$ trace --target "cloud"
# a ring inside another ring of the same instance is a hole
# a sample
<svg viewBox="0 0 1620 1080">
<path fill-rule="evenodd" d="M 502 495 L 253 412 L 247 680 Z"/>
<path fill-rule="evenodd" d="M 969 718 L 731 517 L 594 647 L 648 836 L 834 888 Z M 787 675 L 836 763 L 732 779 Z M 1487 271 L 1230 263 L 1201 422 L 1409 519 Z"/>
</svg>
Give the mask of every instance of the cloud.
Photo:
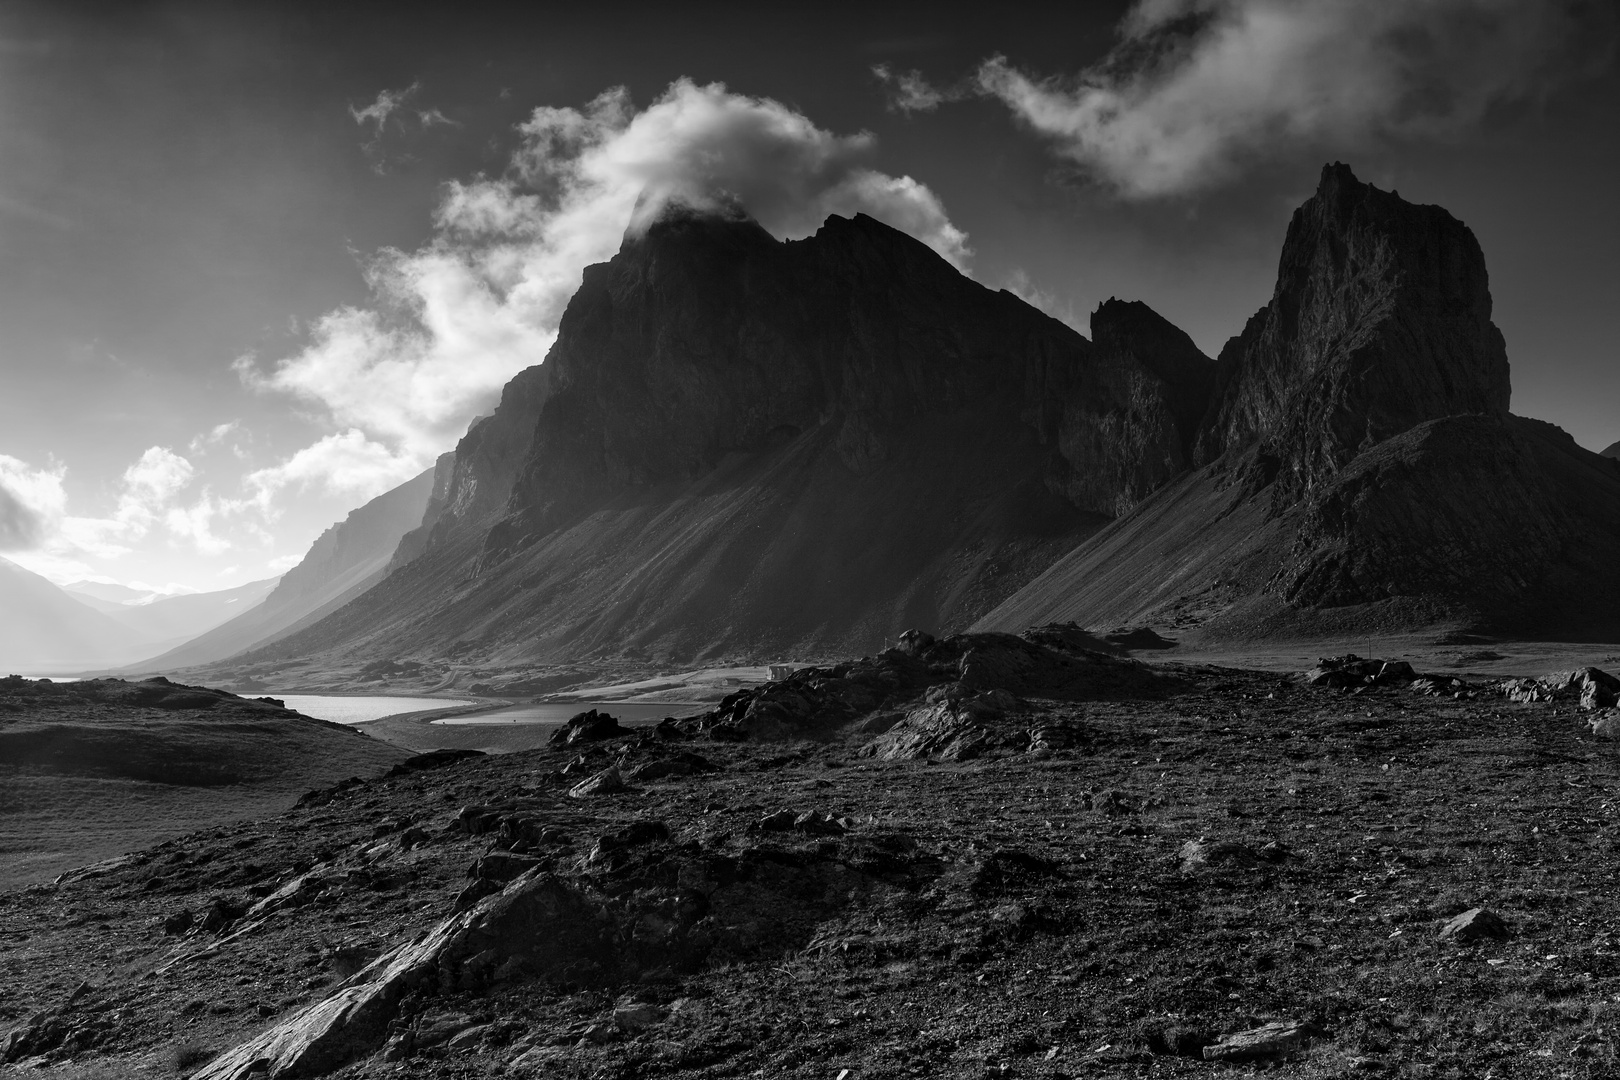
<svg viewBox="0 0 1620 1080">
<path fill-rule="evenodd" d="M 215 426 L 208 431 L 195 436 L 188 445 L 188 450 L 194 454 L 203 452 L 210 446 L 219 444 L 227 437 L 240 431 L 241 427 L 240 421 L 233 420 Z"/>
<path fill-rule="evenodd" d="M 918 70 L 899 73 L 894 72 L 887 64 L 872 65 L 871 72 L 889 89 L 888 106 L 890 110 L 908 114 L 916 112 L 932 112 L 945 102 L 957 100 L 964 94 L 959 90 L 945 90 L 930 84 Z"/>
<path fill-rule="evenodd" d="M 369 438 L 360 430 L 351 429 L 321 439 L 316 443 L 299 451 L 284 463 L 247 474 L 246 483 L 253 493 L 252 502 L 268 515 L 273 514 L 274 497 L 286 488 L 302 491 L 316 490 L 327 494 L 350 497 L 364 502 L 400 484 L 421 472 L 423 467 L 408 453 L 399 453 Z"/>
<path fill-rule="evenodd" d="M 359 108 L 351 104 L 347 109 L 355 122 L 362 127 L 371 126 L 375 137 L 379 137 L 392 117 L 401 110 L 404 105 L 422 89 L 419 81 L 414 81 L 408 86 L 399 90 L 381 90 L 372 104 Z"/>
<path fill-rule="evenodd" d="M 383 250 L 366 267 L 374 302 L 335 310 L 313 323 L 308 347 L 265 371 L 250 357 L 235 364 L 244 381 L 260 390 L 290 394 L 320 409 L 337 431 L 281 465 L 250 476 L 256 499 L 265 504 L 278 490 L 297 485 L 367 496 L 414 475 L 455 444 L 472 418 L 489 410 L 514 374 L 543 360 L 585 266 L 611 258 L 628 231 L 640 230 L 671 202 L 708 210 L 740 205 L 779 238 L 800 238 L 816 230 L 829 214 L 867 213 L 914 235 L 960 267 L 969 257 L 965 235 L 953 226 L 935 194 L 911 177 L 886 175 L 871 168 L 872 135 L 835 135 L 779 102 L 732 93 L 719 83 L 701 86 L 683 78 L 640 111 L 623 88 L 608 91 L 581 108 L 540 107 L 519 127 L 520 143 L 504 176 L 449 183 L 436 213 L 434 239 L 416 251 Z M 385 123 L 398 102 L 391 101 L 376 123 Z"/>
<path fill-rule="evenodd" d="M 998 56 L 981 65 L 978 84 L 1090 174 L 1128 199 L 1178 195 L 1229 180 L 1256 160 L 1297 148 L 1325 152 L 1350 150 L 1385 139 L 1446 139 L 1475 128 L 1500 104 L 1538 100 L 1571 80 L 1593 72 L 1612 55 L 1614 12 L 1605 5 L 1562 0 L 1138 0 L 1120 24 L 1121 41 L 1103 62 L 1068 81 L 1029 76 Z"/>
<path fill-rule="evenodd" d="M 56 521 L 62 516 L 67 502 L 62 484 L 66 469 L 58 464 L 46 469 L 32 468 L 21 460 L 0 454 L 0 551 L 17 552 L 37 549 L 47 541 Z"/>
</svg>

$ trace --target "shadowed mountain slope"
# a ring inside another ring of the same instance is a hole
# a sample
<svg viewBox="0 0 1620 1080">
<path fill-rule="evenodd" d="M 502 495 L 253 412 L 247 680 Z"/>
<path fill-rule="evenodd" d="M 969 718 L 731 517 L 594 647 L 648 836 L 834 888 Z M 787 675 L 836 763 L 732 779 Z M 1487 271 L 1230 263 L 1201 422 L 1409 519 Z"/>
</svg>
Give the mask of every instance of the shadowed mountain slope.
<svg viewBox="0 0 1620 1080">
<path fill-rule="evenodd" d="M 1296 212 L 1284 246 L 1274 298 L 1222 352 L 1219 389 L 1198 435 L 1194 457 L 1210 463 L 1156 494 L 1088 540 L 975 625 L 988 631 L 1064 619 L 1097 628 L 1139 622 L 1201 628 L 1211 636 L 1283 636 L 1400 630 L 1445 621 L 1540 637 L 1620 634 L 1620 467 L 1579 447 L 1557 427 L 1508 415 L 1508 375 L 1502 339 L 1492 323 L 1483 255 L 1468 229 L 1438 207 L 1415 206 L 1355 180 L 1344 166 L 1328 166 L 1316 196 Z"/>
<path fill-rule="evenodd" d="M 355 598 L 382 578 L 404 535 L 419 523 L 432 495 L 435 470 L 429 470 L 351 512 L 346 519 L 323 532 L 300 563 L 287 572 L 260 604 L 163 654 L 130 666 L 140 671 L 168 671 L 216 662 L 307 625 Z"/>
<path fill-rule="evenodd" d="M 355 603 L 265 651 L 263 656 L 449 654 L 514 663 L 613 653 L 678 658 L 874 649 L 909 625 L 962 626 L 1017 588 L 1069 546 L 1188 467 L 1186 418 L 1200 411 L 1213 365 L 1142 305 L 1104 306 L 1094 327 L 1103 348 L 1010 295 L 976 285 L 918 242 L 867 217 L 832 218 L 810 239 L 780 243 L 750 220 L 674 213 L 626 242 L 612 262 L 588 268 L 545 363 L 514 378 L 495 413 L 471 428 L 425 522 L 401 550 L 413 558 Z"/>
<path fill-rule="evenodd" d="M 1620 442 L 1616 442 L 1601 452 L 1601 456 L 1616 459 L 1620 459 Z"/>
</svg>

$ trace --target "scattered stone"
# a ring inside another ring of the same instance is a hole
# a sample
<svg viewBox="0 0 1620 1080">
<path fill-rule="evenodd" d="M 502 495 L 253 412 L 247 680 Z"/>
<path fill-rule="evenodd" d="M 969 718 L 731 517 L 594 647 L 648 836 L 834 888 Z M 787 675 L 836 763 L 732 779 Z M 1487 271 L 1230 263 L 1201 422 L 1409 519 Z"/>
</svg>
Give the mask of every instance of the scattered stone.
<svg viewBox="0 0 1620 1080">
<path fill-rule="evenodd" d="M 210 903 L 199 924 L 201 930 L 206 933 L 215 933 L 222 930 L 244 914 L 248 907 L 229 897 L 217 897 Z"/>
<path fill-rule="evenodd" d="M 1472 941 L 1486 938 L 1505 939 L 1509 936 L 1506 923 L 1495 913 L 1483 908 L 1472 908 L 1452 918 L 1441 931 L 1440 937 L 1461 941 Z"/>
<path fill-rule="evenodd" d="M 1310 1024 L 1297 1021 L 1277 1021 L 1246 1031 L 1222 1036 L 1217 1044 L 1202 1047 L 1202 1055 L 1205 1060 L 1235 1062 L 1257 1061 L 1280 1057 L 1304 1048 L 1319 1032 Z"/>
<path fill-rule="evenodd" d="M 761 818 L 757 825 L 760 830 L 781 832 L 794 831 L 812 835 L 840 835 L 848 831 L 853 824 L 849 818 L 836 818 L 829 814 L 811 811 L 801 812 L 784 809 Z"/>
<path fill-rule="evenodd" d="M 1247 845 L 1236 841 L 1207 842 L 1197 840 L 1185 842 L 1177 852 L 1181 872 L 1191 872 L 1208 865 L 1229 864 L 1244 868 L 1255 867 L 1264 860 L 1262 856 Z"/>
<path fill-rule="evenodd" d="M 571 746 L 579 743 L 601 741 L 634 734 L 632 730 L 621 727 L 615 717 L 593 709 L 576 715 L 549 737 L 549 743 L 554 746 Z"/>
<path fill-rule="evenodd" d="M 485 752 L 473 749 L 449 749 L 441 748 L 411 757 L 393 766 L 385 775 L 391 777 L 406 775 L 410 773 L 439 768 L 465 760 L 485 756 Z"/>
<path fill-rule="evenodd" d="M 664 1011 L 655 1005 L 642 1003 L 635 1003 L 618 1006 L 613 1013 L 613 1021 L 620 1031 L 631 1035 L 656 1025 L 662 1021 L 665 1015 Z"/>
<path fill-rule="evenodd" d="M 1314 669 L 1304 674 L 1303 680 L 1310 685 L 1341 689 L 1372 686 L 1409 686 L 1418 681 L 1436 680 L 1436 676 L 1418 675 L 1408 662 L 1361 658 L 1355 654 L 1346 654 L 1342 656 L 1321 658 Z"/>
<path fill-rule="evenodd" d="M 570 788 L 566 795 L 577 799 L 619 793 L 629 790 L 618 767 L 612 766 Z"/>
<path fill-rule="evenodd" d="M 483 879 L 502 883 L 510 881 L 539 865 L 543 861 L 539 858 L 498 851 L 492 851 L 483 855 L 468 869 L 468 876 L 475 879 Z"/>
<path fill-rule="evenodd" d="M 628 776 L 629 780 L 637 782 L 649 782 L 672 777 L 678 777 L 716 771 L 716 767 L 707 759 L 694 753 L 683 753 L 673 757 L 651 761 L 632 770 Z"/>
</svg>

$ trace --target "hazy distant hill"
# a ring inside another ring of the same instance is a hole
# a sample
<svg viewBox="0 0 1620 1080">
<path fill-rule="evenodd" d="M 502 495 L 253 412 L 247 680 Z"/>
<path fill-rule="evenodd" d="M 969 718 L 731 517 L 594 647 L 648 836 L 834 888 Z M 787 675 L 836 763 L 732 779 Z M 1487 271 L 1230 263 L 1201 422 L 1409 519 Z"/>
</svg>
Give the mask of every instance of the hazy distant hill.
<svg viewBox="0 0 1620 1080">
<path fill-rule="evenodd" d="M 429 470 L 350 513 L 345 520 L 324 531 L 298 565 L 287 572 L 258 605 L 173 649 L 129 667 L 140 672 L 169 671 L 218 661 L 286 634 L 344 604 L 376 583 L 383 575 L 404 534 L 420 524 L 433 489 L 434 470 Z"/>
<path fill-rule="evenodd" d="M 1611 458 L 1620 459 L 1620 442 L 1616 442 L 1601 452 L 1602 456 Z"/>
<path fill-rule="evenodd" d="M 64 590 L 87 602 L 98 610 L 108 610 L 115 606 L 119 607 L 151 600 L 159 596 L 155 591 L 136 589 L 122 584 L 82 580 L 62 586 Z"/>
<path fill-rule="evenodd" d="M 77 600 L 109 616 L 129 629 L 146 654 L 175 647 L 256 606 L 275 588 L 279 578 L 268 578 L 226 590 L 165 596 L 108 583 L 81 582 L 62 587 Z M 128 595 L 131 600 L 117 601 L 106 597 Z"/>
<path fill-rule="evenodd" d="M 92 609 L 51 582 L 0 557 L 0 673 L 32 674 L 69 671 L 78 668 L 129 662 L 144 646 L 133 639 L 129 629 L 104 613 Z"/>
</svg>

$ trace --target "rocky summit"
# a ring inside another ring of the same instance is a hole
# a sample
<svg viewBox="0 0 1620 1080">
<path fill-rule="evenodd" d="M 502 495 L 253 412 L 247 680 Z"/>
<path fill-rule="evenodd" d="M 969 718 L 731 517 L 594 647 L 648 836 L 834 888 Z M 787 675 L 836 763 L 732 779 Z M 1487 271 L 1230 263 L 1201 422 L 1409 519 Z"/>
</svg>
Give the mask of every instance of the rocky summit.
<svg viewBox="0 0 1620 1080">
<path fill-rule="evenodd" d="M 1358 181 L 1343 165 L 1332 165 L 1289 227 L 1273 298 L 1222 351 L 1215 392 L 1195 439 L 1194 464 L 1201 465 L 1126 512 L 980 621 L 980 629 L 1011 629 L 1049 620 L 1076 619 L 1087 625 L 1160 624 L 1212 639 L 1383 633 L 1442 624 L 1508 634 L 1576 639 L 1620 633 L 1620 470 L 1551 425 L 1510 415 L 1507 361 L 1501 335 L 1493 324 L 1483 256 L 1471 232 L 1439 207 L 1414 206 Z"/>
<path fill-rule="evenodd" d="M 474 425 L 438 478 L 424 525 L 405 539 L 389 578 L 334 616 L 273 646 L 270 655 L 448 652 L 506 662 L 557 660 L 602 652 L 698 659 L 743 652 L 869 651 L 911 625 L 962 626 L 1039 572 L 1063 551 L 1188 468 L 1192 431 L 1215 370 L 1185 336 L 1140 304 L 1105 304 L 1093 320 L 1094 342 L 1010 295 L 975 284 L 924 245 L 868 217 L 832 218 L 811 238 L 780 243 L 750 219 L 674 211 L 626 241 L 613 261 L 587 269 L 546 362 L 514 378 L 493 414 Z"/>
</svg>

